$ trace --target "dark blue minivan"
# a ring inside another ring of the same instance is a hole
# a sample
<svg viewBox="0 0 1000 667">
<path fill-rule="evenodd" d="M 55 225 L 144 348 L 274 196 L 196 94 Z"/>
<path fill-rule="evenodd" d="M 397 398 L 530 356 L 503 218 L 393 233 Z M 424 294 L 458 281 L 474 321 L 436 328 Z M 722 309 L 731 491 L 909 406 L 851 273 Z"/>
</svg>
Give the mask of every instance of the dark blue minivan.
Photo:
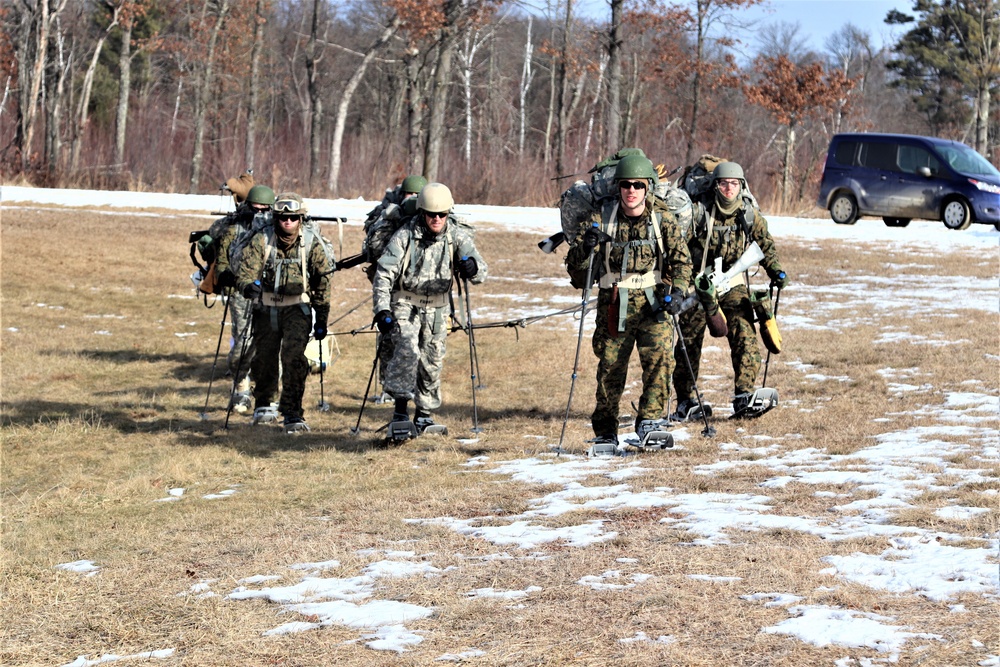
<svg viewBox="0 0 1000 667">
<path fill-rule="evenodd" d="M 973 223 L 993 224 L 1000 231 L 1000 172 L 975 150 L 959 142 L 923 136 L 867 133 L 835 135 L 830 142 L 817 205 L 829 210 L 834 223 L 854 224 L 860 216 L 881 216 L 888 227 L 905 227 L 913 218 L 941 220 L 948 229 L 965 229 Z"/>
</svg>

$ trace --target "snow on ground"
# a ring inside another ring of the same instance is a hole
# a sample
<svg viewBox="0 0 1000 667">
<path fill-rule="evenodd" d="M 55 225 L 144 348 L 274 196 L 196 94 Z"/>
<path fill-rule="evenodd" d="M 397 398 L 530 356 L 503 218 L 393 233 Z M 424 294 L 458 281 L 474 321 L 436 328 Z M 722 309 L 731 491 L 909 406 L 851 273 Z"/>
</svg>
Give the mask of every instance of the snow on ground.
<svg viewBox="0 0 1000 667">
<path fill-rule="evenodd" d="M 706 548 L 746 538 L 744 534 L 778 528 L 817 535 L 831 541 L 882 535 L 890 546 L 878 554 L 831 555 L 824 558 L 830 587 L 846 581 L 879 590 L 944 602 L 969 593 L 995 599 L 1000 591 L 997 535 L 984 535 L 977 539 L 889 521 L 927 491 L 959 493 L 964 487 L 994 480 L 988 470 L 1000 464 L 997 388 L 973 380 L 964 392 L 950 392 L 934 403 L 933 378 L 916 368 L 879 370 L 894 392 L 921 392 L 930 401 L 918 410 L 922 425 L 895 431 L 891 413 L 878 421 L 886 429 L 857 452 L 832 456 L 821 447 L 800 447 L 796 433 L 764 440 L 755 447 L 719 442 L 719 460 L 694 470 L 707 476 L 732 467 L 751 465 L 771 470 L 758 495 L 717 493 L 679 494 L 666 487 L 637 493 L 627 481 L 645 472 L 636 457 L 592 460 L 562 453 L 505 462 L 475 456 L 463 466 L 529 484 L 559 486 L 559 490 L 531 499 L 527 510 L 502 522 L 496 517 L 405 519 L 417 523 L 439 525 L 497 546 L 496 553 L 468 561 L 546 558 L 531 550 L 552 541 L 581 549 L 616 537 L 600 519 L 552 529 L 538 520 L 583 509 L 668 508 L 663 524 L 692 533 L 694 545 Z M 981 224 L 961 232 L 946 231 L 940 223 L 915 222 L 905 229 L 890 229 L 874 219 L 840 227 L 828 220 L 772 217 L 769 224 L 775 238 L 796 237 L 822 249 L 823 240 L 843 240 L 877 249 L 887 244 L 914 257 L 912 263 L 887 265 L 887 275 L 846 275 L 844 286 L 797 286 L 787 296 L 782 328 L 848 330 L 859 323 L 843 297 L 877 300 L 883 313 L 897 313 L 873 344 L 966 345 L 970 342 L 923 339 L 907 331 L 906 318 L 954 316 L 962 308 L 997 312 L 997 281 L 920 276 L 919 256 L 945 251 L 967 252 L 978 261 L 997 262 L 999 233 Z M 406 623 L 432 617 L 434 609 L 378 597 L 382 580 L 394 577 L 439 577 L 442 570 L 433 564 L 433 554 L 367 549 L 368 566 L 342 577 L 325 574 L 340 567 L 339 562 L 289 563 L 286 572 L 263 573 L 243 579 L 235 589 L 207 580 L 178 593 L 196 598 L 219 594 L 234 602 L 266 598 L 299 618 L 267 630 L 268 635 L 297 633 L 335 624 L 359 629 L 359 639 L 372 649 L 402 652 L 426 639 L 423 632 L 407 630 Z M 851 609 L 799 604 L 801 592 L 764 591 L 743 597 L 746 603 L 786 607 L 790 618 L 760 631 L 784 635 L 818 646 L 867 647 L 884 656 L 857 664 L 896 663 L 907 643 L 948 641 L 943 637 L 904 627 L 895 618 Z M 92 192 L 2 187 L 0 202 L 22 206 L 98 206 L 202 212 L 220 207 L 219 196 Z M 456 207 L 472 221 L 546 235 L 559 229 L 556 209 L 467 206 Z M 837 486 L 839 492 L 815 491 L 829 505 L 816 516 L 788 516 L 778 513 L 767 491 L 789 485 Z M 597 571 L 578 580 L 580 586 L 629 594 L 651 578 L 633 559 L 622 559 L 620 569 Z M 342 215 L 357 225 L 375 203 L 361 200 L 308 200 L 313 215 Z M 516 591 L 476 589 L 466 597 L 525 600 L 544 590 L 539 585 Z M 131 656 L 79 657 L 65 667 L 82 667 L 120 659 L 169 657 L 172 648 Z M 942 519 L 964 520 L 992 510 L 949 503 L 935 510 Z M 514 319 L 550 312 L 552 301 L 516 312 L 488 306 L 479 314 Z M 814 381 L 836 385 L 851 379 L 824 377 L 796 358 L 783 363 Z M 185 502 L 223 498 L 237 491 L 233 488 L 198 498 L 177 488 L 158 501 Z M 477 647 L 460 647 L 462 651 L 443 653 L 437 660 L 458 662 L 484 655 Z M 90 576 L 99 575 L 100 566 L 87 560 L 55 566 Z M 694 573 L 690 576 L 725 586 L 733 578 L 711 573 Z M 669 634 L 653 639 L 641 633 L 621 642 L 673 642 Z M 823 406 L 787 400 L 779 409 L 815 410 Z M 953 462 L 969 455 L 982 469 L 961 468 Z M 1000 665 L 979 640 L 983 665 Z M 685 428 L 675 430 L 678 443 L 692 436 Z M 983 354 L 995 363 L 996 349 Z M 845 656 L 837 665 L 856 665 Z"/>
</svg>

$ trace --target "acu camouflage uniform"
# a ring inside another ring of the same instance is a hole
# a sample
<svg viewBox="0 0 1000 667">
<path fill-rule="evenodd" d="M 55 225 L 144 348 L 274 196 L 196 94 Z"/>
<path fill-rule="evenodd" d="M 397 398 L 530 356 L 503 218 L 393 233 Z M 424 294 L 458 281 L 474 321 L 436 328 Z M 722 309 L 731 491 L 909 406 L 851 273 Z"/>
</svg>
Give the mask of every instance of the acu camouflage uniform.
<svg viewBox="0 0 1000 667">
<path fill-rule="evenodd" d="M 440 378 L 446 347 L 450 309 L 449 297 L 457 260 L 463 257 L 475 257 L 479 272 L 468 282 L 479 285 L 487 278 L 487 265 L 476 249 L 471 231 L 449 214 L 445 228 L 438 234 L 432 234 L 423 222 L 421 213 L 402 226 L 392 237 L 378 262 L 373 284 L 373 313 L 391 310 L 399 326 L 390 335 L 394 348 L 394 353 L 386 368 L 384 389 L 396 399 L 412 399 L 418 411 L 428 414 L 441 405 Z"/>
<path fill-rule="evenodd" d="M 647 194 L 645 212 L 636 219 L 629 219 L 618 207 L 618 198 L 605 200 L 603 211 L 594 214 L 591 223 L 611 218 L 609 205 L 616 211 L 614 229 L 606 222 L 601 229 L 611 234 L 614 242 L 600 244 L 593 260 L 593 272 L 599 284 L 596 324 L 592 345 L 598 359 L 596 401 L 591 420 L 595 436 L 617 438 L 620 400 L 625 387 L 632 348 L 637 346 L 642 370 L 642 389 L 636 421 L 661 418 L 666 406 L 672 363 L 673 326 L 669 314 L 650 304 L 650 295 L 660 305 L 673 286 L 688 292 L 692 276 L 692 267 L 690 255 L 674 217 L 663 202 Z M 585 274 L 589 263 L 581 241 L 587 228 L 581 228 L 567 255 L 567 267 L 572 275 Z M 651 288 L 618 289 L 623 268 L 627 276 L 645 277 Z M 659 236 L 662 243 L 662 254 L 656 237 L 654 213 L 659 216 Z M 651 282 L 655 270 L 660 270 L 660 283 Z M 573 282 L 583 284 L 582 278 Z"/>
<path fill-rule="evenodd" d="M 263 289 L 262 299 L 253 310 L 253 340 L 257 348 L 250 367 L 255 381 L 254 393 L 255 407 L 269 407 L 278 391 L 279 359 L 281 370 L 281 390 L 278 410 L 286 418 L 302 418 L 302 400 L 309 369 L 304 352 L 312 330 L 312 310 L 329 313 L 331 293 L 331 275 L 334 263 L 317 234 L 308 230 L 302 221 L 297 237 L 288 248 L 283 247 L 272 225 L 256 234 L 244 250 L 237 277 L 237 287 L 241 293 L 258 278 Z M 303 275 L 303 259 L 306 265 L 307 285 Z M 310 237 L 309 247 L 305 247 L 306 236 Z"/>
<path fill-rule="evenodd" d="M 711 188 L 699 198 L 695 205 L 695 224 L 688 243 L 695 271 L 706 269 L 711 272 L 716 257 L 721 257 L 723 271 L 728 270 L 740 257 L 751 242 L 756 241 L 765 255 L 761 263 L 770 277 L 775 277 L 781 270 L 773 240 L 768 230 L 767 222 L 756 207 L 741 193 L 741 203 L 731 215 L 724 215 L 715 204 L 715 188 Z M 754 314 L 744 273 L 733 279 L 737 284 L 719 299 L 719 306 L 726 319 L 736 395 L 752 392 L 761 366 L 761 357 L 754 322 Z M 699 373 L 700 359 L 706 326 L 705 311 L 699 306 L 682 314 L 678 320 L 694 374 L 693 378 L 683 360 L 683 352 L 679 343 L 675 350 L 676 365 L 673 375 L 673 384 L 678 401 L 695 399 L 694 387 Z M 711 238 L 706 244 L 709 215 L 714 216 Z"/>
<path fill-rule="evenodd" d="M 253 359 L 254 347 L 252 339 L 248 343 L 241 367 L 240 360 L 243 339 L 250 322 L 248 307 L 249 303 L 237 289 L 230 289 L 228 294 L 230 313 L 232 342 L 227 359 L 228 367 L 238 391 L 249 392 L 250 365 L 246 360 Z M 216 259 L 216 274 L 224 282 L 235 288 L 236 278 L 230 264 L 230 249 L 234 241 L 243 233 L 249 231 L 255 223 L 256 215 L 248 202 L 242 202 L 233 213 L 216 221 L 212 226 L 209 233 L 217 238 L 218 255 Z M 261 214 L 270 218 L 270 211 Z M 216 236 L 217 227 L 221 229 Z"/>
</svg>

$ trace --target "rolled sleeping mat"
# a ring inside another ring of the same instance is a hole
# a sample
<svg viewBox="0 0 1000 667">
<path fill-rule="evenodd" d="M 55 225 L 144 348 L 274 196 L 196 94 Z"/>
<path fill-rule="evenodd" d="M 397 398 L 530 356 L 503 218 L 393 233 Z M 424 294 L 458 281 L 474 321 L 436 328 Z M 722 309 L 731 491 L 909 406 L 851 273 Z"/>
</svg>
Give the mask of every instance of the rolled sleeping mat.
<svg viewBox="0 0 1000 667">
<path fill-rule="evenodd" d="M 706 274 L 702 273 L 695 278 L 694 285 L 696 294 L 705 312 L 707 327 L 711 336 L 717 338 L 726 337 L 728 333 L 728 326 L 725 316 L 720 309 L 717 300 L 714 287 Z"/>
<path fill-rule="evenodd" d="M 774 316 L 769 292 L 765 290 L 758 290 L 751 293 L 751 301 L 755 314 L 760 325 L 760 332 L 762 340 L 765 346 L 771 353 L 781 354 L 782 338 Z"/>
</svg>

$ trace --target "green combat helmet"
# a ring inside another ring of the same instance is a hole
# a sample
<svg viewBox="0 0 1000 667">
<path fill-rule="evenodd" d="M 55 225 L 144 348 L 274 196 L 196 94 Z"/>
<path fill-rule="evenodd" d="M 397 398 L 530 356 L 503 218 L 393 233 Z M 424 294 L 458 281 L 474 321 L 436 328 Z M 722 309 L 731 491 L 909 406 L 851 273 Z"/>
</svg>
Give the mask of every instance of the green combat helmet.
<svg viewBox="0 0 1000 667">
<path fill-rule="evenodd" d="M 614 178 L 617 182 L 618 180 L 639 179 L 647 179 L 654 184 L 657 179 L 656 173 L 651 161 L 644 156 L 636 155 L 627 155 L 618 162 L 615 171 Z"/>
<path fill-rule="evenodd" d="M 274 191 L 269 187 L 262 185 L 254 185 L 247 194 L 246 200 L 248 204 L 256 204 L 265 205 L 269 207 L 274 204 L 276 197 Z"/>
<path fill-rule="evenodd" d="M 712 172 L 713 181 L 717 181 L 723 179 L 739 179 L 745 186 L 745 178 L 743 169 L 738 163 L 727 161 L 718 164 Z"/>
<path fill-rule="evenodd" d="M 419 193 L 424 186 L 427 185 L 427 180 L 421 175 L 409 175 L 402 181 L 401 190 L 404 195 Z"/>
<path fill-rule="evenodd" d="M 417 208 L 422 211 L 430 213 L 450 212 L 454 205 L 454 200 L 451 191 L 446 185 L 439 183 L 428 183 L 420 192 L 417 198 Z"/>
</svg>

